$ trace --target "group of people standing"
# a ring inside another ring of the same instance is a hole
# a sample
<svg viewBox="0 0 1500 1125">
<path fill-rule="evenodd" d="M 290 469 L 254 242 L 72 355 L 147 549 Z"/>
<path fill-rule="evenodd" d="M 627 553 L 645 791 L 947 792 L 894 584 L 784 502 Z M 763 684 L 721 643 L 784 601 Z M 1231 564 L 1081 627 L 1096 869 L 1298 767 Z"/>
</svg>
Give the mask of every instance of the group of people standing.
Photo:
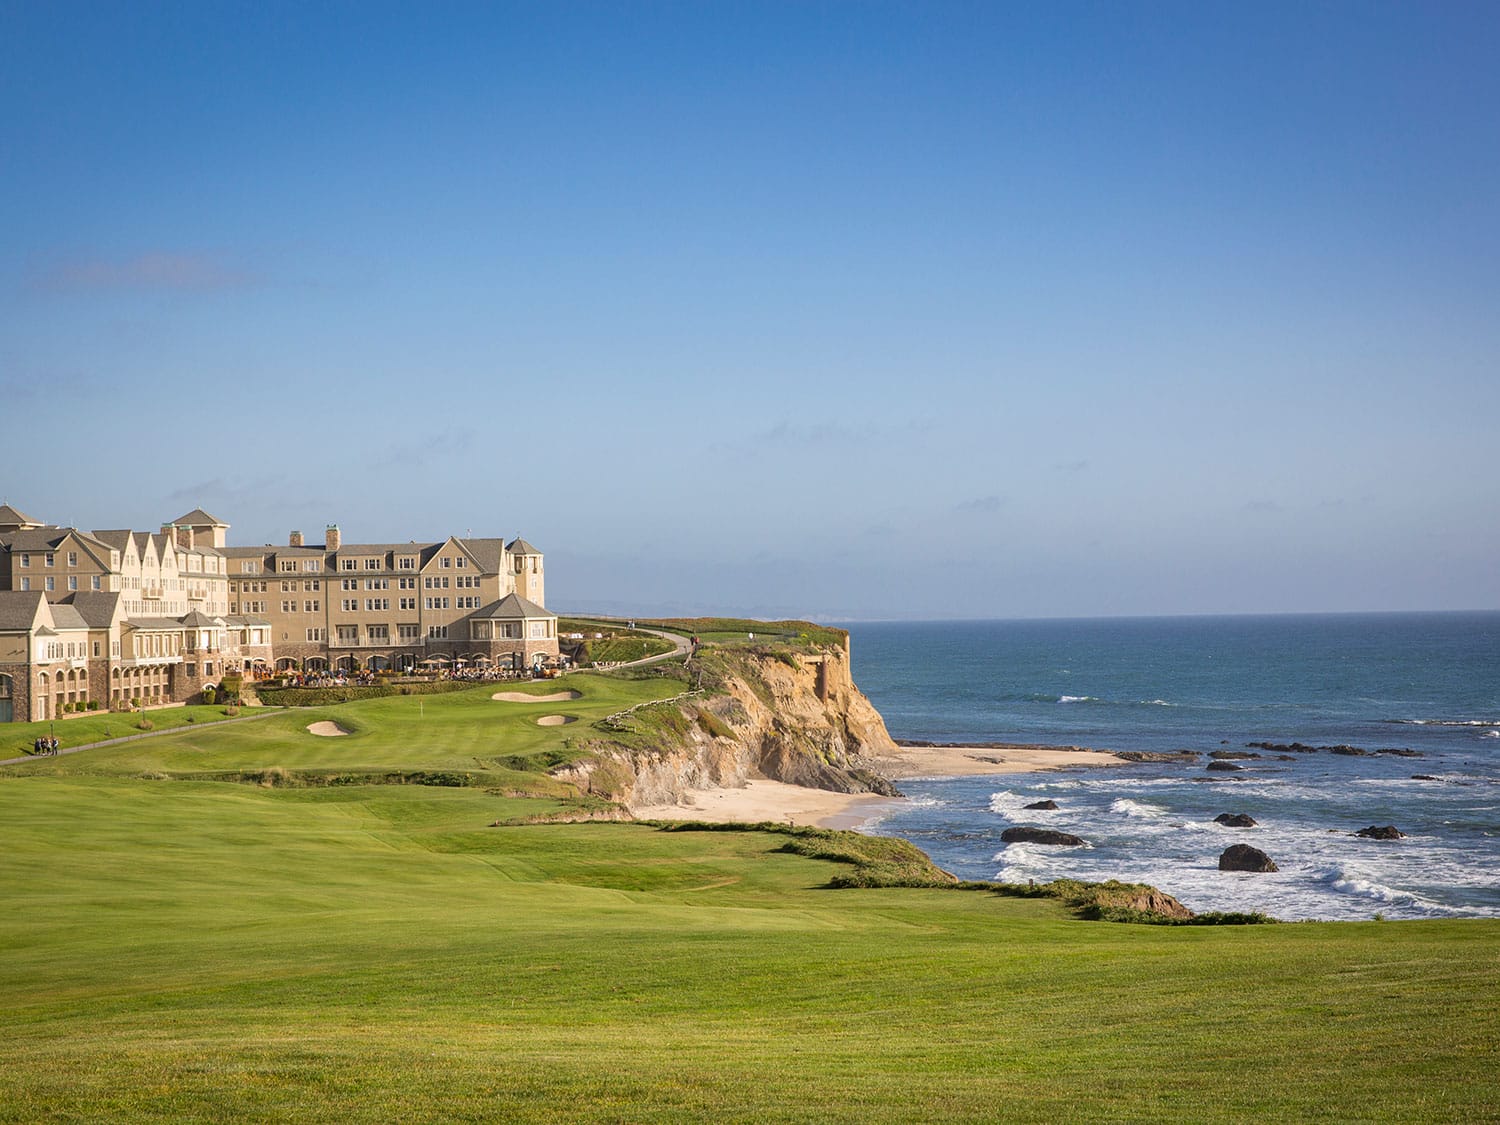
<svg viewBox="0 0 1500 1125">
<path fill-rule="evenodd" d="M 41 756 L 54 756 L 58 755 L 59 741 L 55 736 L 51 737 L 42 736 L 35 739 L 34 744 L 34 754 Z"/>
</svg>

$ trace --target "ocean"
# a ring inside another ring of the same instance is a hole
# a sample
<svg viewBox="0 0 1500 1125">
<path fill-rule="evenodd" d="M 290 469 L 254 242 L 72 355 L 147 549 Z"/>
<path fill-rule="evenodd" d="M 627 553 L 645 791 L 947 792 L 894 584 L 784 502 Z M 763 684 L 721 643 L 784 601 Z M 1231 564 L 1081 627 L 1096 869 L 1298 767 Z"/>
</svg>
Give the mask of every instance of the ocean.
<svg viewBox="0 0 1500 1125">
<path fill-rule="evenodd" d="M 1154 884 L 1196 911 L 1260 911 L 1284 920 L 1500 916 L 1500 613 L 1272 616 L 855 624 L 851 628 L 855 678 L 898 739 L 1067 745 L 1116 750 L 1199 750 L 1199 760 L 984 777 L 908 779 L 899 784 L 910 800 L 867 825 L 866 831 L 909 838 L 959 877 L 1008 881 L 1114 878 Z M 1251 843 L 1276 861 L 1276 874 L 1219 872 L 1218 855 L 1232 843 Z M 1054 828 L 1085 838 L 1084 848 L 1003 843 L 999 834 L 1012 824 Z M 1208 754 L 1217 750 L 1258 754 L 1233 761 L 1239 772 L 1210 772 Z M 1250 748 L 1255 743 L 1356 747 L 1366 754 Z M 1406 838 L 1388 841 L 1356 837 L 1362 827 L 1395 825 Z M 1251 815 L 1257 827 L 1236 830 L 1213 822 L 1223 812 Z M 1025 810 L 1023 805 L 1050 797 L 1058 811 Z"/>
</svg>

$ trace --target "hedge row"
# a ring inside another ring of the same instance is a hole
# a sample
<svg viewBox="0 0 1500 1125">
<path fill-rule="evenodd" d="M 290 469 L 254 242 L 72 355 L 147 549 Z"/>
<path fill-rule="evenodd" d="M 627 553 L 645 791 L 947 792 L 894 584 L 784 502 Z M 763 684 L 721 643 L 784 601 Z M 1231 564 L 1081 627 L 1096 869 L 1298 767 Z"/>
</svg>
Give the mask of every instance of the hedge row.
<svg viewBox="0 0 1500 1125">
<path fill-rule="evenodd" d="M 392 685 L 303 688 L 257 689 L 257 695 L 263 703 L 271 706 L 294 707 L 308 707 L 401 695 L 441 694 L 472 689 L 479 685 L 463 681 L 438 681 L 434 682 Z"/>
</svg>

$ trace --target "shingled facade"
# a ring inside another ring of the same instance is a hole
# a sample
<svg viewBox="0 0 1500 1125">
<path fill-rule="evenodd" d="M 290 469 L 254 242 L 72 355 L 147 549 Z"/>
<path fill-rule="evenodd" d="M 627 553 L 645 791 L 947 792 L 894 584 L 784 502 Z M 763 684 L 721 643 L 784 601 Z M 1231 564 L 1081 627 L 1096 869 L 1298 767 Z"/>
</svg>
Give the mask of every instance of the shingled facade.
<svg viewBox="0 0 1500 1125">
<path fill-rule="evenodd" d="M 324 543 L 310 546 L 294 531 L 286 547 L 229 547 L 225 540 L 229 525 L 197 508 L 152 534 L 122 530 L 85 532 L 36 520 L 0 504 L 0 721 L 46 720 L 89 705 L 119 707 L 187 701 L 229 674 L 276 670 L 418 670 L 466 666 L 521 669 L 557 660 L 557 619 L 543 607 L 543 556 L 523 540 L 453 538 L 435 543 L 344 544 L 336 526 L 330 525 Z"/>
</svg>

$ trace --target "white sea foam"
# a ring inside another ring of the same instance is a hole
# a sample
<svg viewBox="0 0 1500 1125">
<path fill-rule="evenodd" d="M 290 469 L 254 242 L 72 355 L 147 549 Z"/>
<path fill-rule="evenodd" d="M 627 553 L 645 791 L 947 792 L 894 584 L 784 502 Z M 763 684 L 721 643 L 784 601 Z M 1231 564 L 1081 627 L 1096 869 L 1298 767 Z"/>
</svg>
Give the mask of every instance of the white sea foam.
<svg viewBox="0 0 1500 1125">
<path fill-rule="evenodd" d="M 1111 811 L 1127 817 L 1142 819 L 1159 819 L 1167 815 L 1167 810 L 1159 806 L 1144 803 L 1128 798 L 1121 798 L 1112 802 L 1110 806 Z"/>
<path fill-rule="evenodd" d="M 1070 703 L 1093 702 L 1097 701 L 1094 697 L 1088 696 L 1082 696 L 1062 695 L 1058 698 L 1058 702 L 1064 704 Z"/>
</svg>

